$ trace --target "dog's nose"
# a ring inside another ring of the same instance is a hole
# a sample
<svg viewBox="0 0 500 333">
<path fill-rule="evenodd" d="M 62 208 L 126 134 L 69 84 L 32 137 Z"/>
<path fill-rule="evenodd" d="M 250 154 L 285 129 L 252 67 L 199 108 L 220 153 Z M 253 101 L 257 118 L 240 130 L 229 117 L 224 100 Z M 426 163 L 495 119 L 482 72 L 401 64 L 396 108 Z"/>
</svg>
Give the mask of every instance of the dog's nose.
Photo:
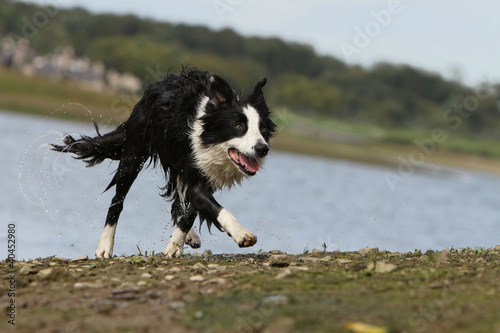
<svg viewBox="0 0 500 333">
<path fill-rule="evenodd" d="M 255 145 L 255 150 L 257 153 L 259 157 L 263 157 L 267 155 L 269 151 L 269 147 L 266 143 L 260 142 Z"/>
</svg>

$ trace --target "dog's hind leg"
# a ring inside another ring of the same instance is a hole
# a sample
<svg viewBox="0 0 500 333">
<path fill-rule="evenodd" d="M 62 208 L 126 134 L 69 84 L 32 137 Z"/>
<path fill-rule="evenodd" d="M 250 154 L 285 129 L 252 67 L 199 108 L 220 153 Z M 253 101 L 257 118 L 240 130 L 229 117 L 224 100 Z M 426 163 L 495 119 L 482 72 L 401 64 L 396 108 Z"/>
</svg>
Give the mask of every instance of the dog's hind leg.
<svg viewBox="0 0 500 333">
<path fill-rule="evenodd" d="M 192 249 L 200 248 L 201 244 L 201 240 L 195 231 L 193 227 L 192 227 L 186 235 L 185 244 L 189 245 Z"/>
<path fill-rule="evenodd" d="M 95 254 L 97 258 L 108 258 L 112 257 L 115 233 L 118 220 L 123 207 L 123 203 L 128 192 L 133 182 L 134 182 L 144 163 L 147 158 L 138 158 L 132 157 L 121 160 L 117 171 L 110 185 L 115 184 L 116 186 L 116 193 L 112 200 L 111 206 L 109 207 L 105 225 L 103 231 L 99 240 L 97 249 Z"/>
</svg>

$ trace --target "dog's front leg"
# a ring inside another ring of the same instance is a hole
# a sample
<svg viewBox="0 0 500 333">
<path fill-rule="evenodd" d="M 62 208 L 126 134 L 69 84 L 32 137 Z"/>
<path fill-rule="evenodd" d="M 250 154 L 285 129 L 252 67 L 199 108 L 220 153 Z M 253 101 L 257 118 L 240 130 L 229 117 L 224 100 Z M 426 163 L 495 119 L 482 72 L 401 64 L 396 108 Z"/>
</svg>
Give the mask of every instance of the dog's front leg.
<svg viewBox="0 0 500 333">
<path fill-rule="evenodd" d="M 257 237 L 248 230 L 239 224 L 234 216 L 227 210 L 220 205 L 214 198 L 209 189 L 197 188 L 192 193 L 192 202 L 201 215 L 206 218 L 220 228 L 224 229 L 233 239 L 238 245 L 240 247 L 249 247 L 254 245 L 257 241 Z"/>
</svg>

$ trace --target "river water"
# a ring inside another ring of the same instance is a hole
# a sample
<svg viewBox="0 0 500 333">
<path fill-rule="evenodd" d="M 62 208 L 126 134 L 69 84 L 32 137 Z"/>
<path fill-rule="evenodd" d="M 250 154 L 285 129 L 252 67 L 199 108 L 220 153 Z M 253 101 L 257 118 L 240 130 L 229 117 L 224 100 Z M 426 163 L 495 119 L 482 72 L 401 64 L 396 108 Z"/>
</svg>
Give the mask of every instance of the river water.
<svg viewBox="0 0 500 333">
<path fill-rule="evenodd" d="M 269 156 L 263 169 L 240 187 L 216 194 L 216 199 L 236 216 L 239 222 L 258 236 L 258 243 L 250 249 L 239 249 L 232 239 L 214 228 L 209 232 L 204 224 L 201 229 L 202 248 L 194 251 L 189 248 L 185 252 L 202 252 L 209 248 L 214 253 L 245 253 L 278 249 L 290 253 L 300 253 L 327 245 L 328 250 L 350 251 L 375 246 L 382 250 L 403 251 L 472 247 L 492 247 L 500 243 L 500 177 L 463 170 L 430 167 L 426 173 L 405 173 L 396 185 L 390 182 L 398 173 L 391 169 L 331 159 L 315 158 L 275 151 Z M 104 162 L 94 168 L 86 168 L 81 161 L 50 151 L 47 143 L 58 141 L 63 132 L 93 135 L 94 131 L 90 121 L 71 122 L 4 112 L 0 112 L 1 222 L 0 238 L 5 245 L 8 224 L 16 224 L 16 258 L 25 259 L 54 255 L 64 257 L 93 256 L 113 192 L 102 193 L 111 179 L 117 163 Z M 164 181 L 161 171 L 150 168 L 142 171 L 127 197 L 117 230 L 114 253 L 129 255 L 138 253 L 138 246 L 142 252 L 162 252 L 173 229 L 170 220 L 170 204 L 159 197 Z M 7 245 L 0 251 L 7 257 Z"/>
</svg>

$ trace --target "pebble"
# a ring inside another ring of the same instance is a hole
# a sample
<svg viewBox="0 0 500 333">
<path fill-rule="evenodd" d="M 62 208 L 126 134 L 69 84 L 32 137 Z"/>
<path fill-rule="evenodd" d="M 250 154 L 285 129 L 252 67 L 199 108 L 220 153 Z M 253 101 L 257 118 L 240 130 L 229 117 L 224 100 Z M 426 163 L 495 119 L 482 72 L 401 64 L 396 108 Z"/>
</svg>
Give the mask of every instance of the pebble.
<svg viewBox="0 0 500 333">
<path fill-rule="evenodd" d="M 152 278 L 154 276 L 151 274 L 146 272 L 142 274 L 141 277 L 141 278 L 148 279 Z"/>
<path fill-rule="evenodd" d="M 262 299 L 262 302 L 265 303 L 271 303 L 279 305 L 284 305 L 288 303 L 288 297 L 284 295 L 271 295 L 273 296 L 268 296 Z"/>
<path fill-rule="evenodd" d="M 322 250 L 316 249 L 316 248 L 312 250 L 311 253 L 312 254 L 320 254 L 325 252 Z"/>
<path fill-rule="evenodd" d="M 170 281 L 176 278 L 175 277 L 174 275 L 165 275 L 164 279 L 168 281 Z"/>
<path fill-rule="evenodd" d="M 397 269 L 399 267 L 395 265 L 390 263 L 386 263 L 381 261 L 377 261 L 376 263 L 370 262 L 367 267 L 367 271 L 373 271 L 377 273 L 389 273 Z"/>
<path fill-rule="evenodd" d="M 225 285 L 227 284 L 227 280 L 223 278 L 217 277 L 206 281 L 203 283 L 204 285 L 209 284 L 214 284 Z"/>
<path fill-rule="evenodd" d="M 500 245 L 496 245 L 494 248 L 495 251 L 500 251 Z"/>
<path fill-rule="evenodd" d="M 351 261 L 353 260 L 343 259 L 337 259 L 337 262 L 340 264 L 345 264 L 353 262 Z"/>
<path fill-rule="evenodd" d="M 19 274 L 24 275 L 34 274 L 38 272 L 35 268 L 34 270 L 34 266 L 27 264 L 29 265 L 23 265 L 19 271 Z"/>
<path fill-rule="evenodd" d="M 143 286 L 147 285 L 147 282 L 143 280 L 141 280 L 137 282 L 137 286 Z"/>
<path fill-rule="evenodd" d="M 186 304 L 185 303 L 184 301 L 175 301 L 170 303 L 169 307 L 174 310 L 184 308 Z"/>
<path fill-rule="evenodd" d="M 275 279 L 279 280 L 282 279 L 283 279 L 291 275 L 292 274 L 292 270 L 288 268 L 286 268 L 277 275 L 276 275 Z"/>
<path fill-rule="evenodd" d="M 46 279 L 50 277 L 54 272 L 54 269 L 52 268 L 45 268 L 47 269 L 43 269 L 38 272 L 37 275 L 39 277 L 42 279 Z"/>
<path fill-rule="evenodd" d="M 290 258 L 288 255 L 278 254 L 274 254 L 276 255 L 272 255 L 269 259 L 269 262 L 270 266 L 275 267 L 288 267 L 290 264 Z"/>
<path fill-rule="evenodd" d="M 168 270 L 168 271 L 172 273 L 176 273 L 181 272 L 181 268 L 177 267 L 173 267 Z"/>
<path fill-rule="evenodd" d="M 191 269 L 195 270 L 199 269 L 204 270 L 209 270 L 206 266 L 200 263 L 197 263 L 191 267 L 193 268 Z"/>
<path fill-rule="evenodd" d="M 194 275 L 190 277 L 189 280 L 193 282 L 201 282 L 205 280 L 203 276 L 201 275 Z"/>
<path fill-rule="evenodd" d="M 365 248 L 358 250 L 358 253 L 362 255 L 376 254 L 379 253 L 379 249 L 376 247 L 372 247 L 370 248 Z"/>
<path fill-rule="evenodd" d="M 78 282 L 74 284 L 74 288 L 79 289 L 90 289 L 99 288 L 103 287 L 103 285 L 99 283 L 83 282 Z"/>
<path fill-rule="evenodd" d="M 73 258 L 75 259 L 70 259 L 69 262 L 84 261 L 88 260 L 88 256 L 80 256 L 82 257 Z"/>
</svg>

